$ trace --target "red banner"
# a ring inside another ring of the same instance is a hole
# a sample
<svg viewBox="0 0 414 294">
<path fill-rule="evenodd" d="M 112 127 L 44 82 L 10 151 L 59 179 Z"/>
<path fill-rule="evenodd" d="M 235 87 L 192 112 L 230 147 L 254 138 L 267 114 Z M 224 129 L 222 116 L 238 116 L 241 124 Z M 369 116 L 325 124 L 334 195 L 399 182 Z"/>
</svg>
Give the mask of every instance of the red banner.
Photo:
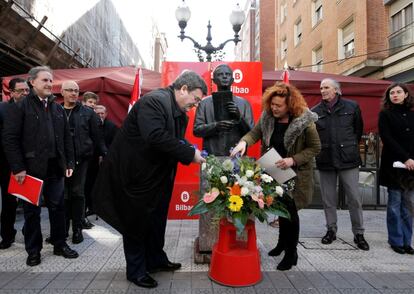
<svg viewBox="0 0 414 294">
<path fill-rule="evenodd" d="M 210 63 L 190 62 L 164 62 L 162 73 L 162 87 L 170 85 L 181 72 L 185 70 L 193 70 L 202 76 L 206 82 L 208 89 L 208 96 L 212 92 L 216 91 L 216 85 L 212 83 L 212 73 L 217 65 L 225 63 L 229 65 L 233 71 L 234 82 L 232 86 L 232 90 L 233 94 L 244 98 L 249 101 L 253 109 L 255 123 L 258 119 L 261 112 L 262 80 L 262 66 L 260 62 L 214 62 Z M 188 216 L 188 212 L 198 200 L 199 182 L 199 165 L 192 164 L 188 166 L 179 165 L 175 182 L 171 203 L 169 209 L 169 219 L 185 219 L 198 218 Z M 197 145 L 200 150 L 202 147 L 202 139 L 194 137 L 192 132 L 194 123 L 195 109 L 193 109 L 188 113 L 189 119 L 186 135 L 186 139 L 190 142 Z M 259 154 L 259 143 L 249 149 L 248 155 L 257 157 Z"/>
</svg>

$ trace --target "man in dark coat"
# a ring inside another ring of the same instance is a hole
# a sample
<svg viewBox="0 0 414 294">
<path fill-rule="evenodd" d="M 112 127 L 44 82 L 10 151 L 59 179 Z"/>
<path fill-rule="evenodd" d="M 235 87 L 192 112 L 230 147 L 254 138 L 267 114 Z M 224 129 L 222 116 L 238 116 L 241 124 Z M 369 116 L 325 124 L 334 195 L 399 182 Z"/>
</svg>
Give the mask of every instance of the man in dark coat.
<svg viewBox="0 0 414 294">
<path fill-rule="evenodd" d="M 320 154 L 316 158 L 316 162 L 320 177 L 321 194 L 326 220 L 327 232 L 321 241 L 324 244 L 330 244 L 336 239 L 337 225 L 337 214 L 336 209 L 338 196 L 336 191 L 338 178 L 342 183 L 346 194 L 350 215 L 355 244 L 362 250 L 369 250 L 369 246 L 364 237 L 362 198 L 358 188 L 359 182 L 359 167 L 361 164 L 361 160 L 359 152 L 359 142 L 361 138 L 363 130 L 363 122 L 361 112 L 357 103 L 342 97 L 339 83 L 332 79 L 324 79 L 321 83 L 320 88 L 322 97 L 322 101 L 311 110 L 319 115 L 316 124 L 322 147 Z"/>
<path fill-rule="evenodd" d="M 166 88 L 155 90 L 143 96 L 132 108 L 112 144 L 108 154 L 101 166 L 92 194 L 96 212 L 99 216 L 122 234 L 127 267 L 126 271 L 127 279 L 140 287 L 152 288 L 157 286 L 157 282 L 147 273 L 161 271 L 172 271 L 180 268 L 182 264 L 170 262 L 163 249 L 168 209 L 173 187 L 178 162 L 187 165 L 192 162 L 199 163 L 204 162 L 201 152 L 185 141 L 184 136 L 188 120 L 186 113 L 200 102 L 202 97 L 207 91 L 206 85 L 202 78 L 194 72 L 185 70 L 172 85 Z"/>
<path fill-rule="evenodd" d="M 2 240 L 0 243 L 0 249 L 8 249 L 15 240 L 16 231 L 14 225 L 16 217 L 17 199 L 15 196 L 8 194 L 8 187 L 10 176 L 10 168 L 3 150 L 1 135 L 3 127 L 4 118 L 8 108 L 11 104 L 19 101 L 29 93 L 29 88 L 26 81 L 21 78 L 14 78 L 9 81 L 10 99 L 8 102 L 1 102 L 0 105 L 0 181 L 2 200 L 2 206 L 0 224 L 0 233 Z"/>
<path fill-rule="evenodd" d="M 3 147 L 13 175 L 18 183 L 23 183 L 27 174 L 43 180 L 43 194 L 47 208 L 48 206 L 51 231 L 50 241 L 54 245 L 53 254 L 69 258 L 78 258 L 78 253 L 70 248 L 65 240 L 64 189 L 64 177 L 71 177 L 74 166 L 74 158 L 73 147 L 65 114 L 62 106 L 56 103 L 52 94 L 52 88 L 53 76 L 50 68 L 43 66 L 32 68 L 29 72 L 29 81 L 33 88 L 30 94 L 17 103 L 12 104 L 6 116 L 3 133 Z M 24 202 L 24 215 L 25 219 L 24 228 L 25 248 L 28 254 L 26 265 L 35 266 L 41 263 L 40 252 L 42 248 L 42 238 L 40 220 L 41 208 L 28 202 Z"/>
</svg>

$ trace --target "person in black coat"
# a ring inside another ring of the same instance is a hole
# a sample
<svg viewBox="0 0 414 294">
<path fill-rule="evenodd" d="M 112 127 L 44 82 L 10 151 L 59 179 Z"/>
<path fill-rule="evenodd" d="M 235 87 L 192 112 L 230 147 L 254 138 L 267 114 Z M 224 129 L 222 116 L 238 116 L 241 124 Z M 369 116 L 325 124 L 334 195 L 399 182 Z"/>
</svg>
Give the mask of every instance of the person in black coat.
<svg viewBox="0 0 414 294">
<path fill-rule="evenodd" d="M 28 94 L 30 90 L 25 79 L 20 78 L 14 78 L 9 81 L 10 99 L 8 102 L 1 102 L 0 105 L 0 181 L 2 200 L 2 206 L 0 224 L 0 233 L 2 240 L 0 243 L 0 249 L 8 249 L 15 240 L 16 231 L 14 225 L 16 217 L 17 199 L 15 196 L 8 194 L 8 188 L 10 177 L 10 168 L 3 150 L 1 135 L 3 127 L 4 118 L 6 114 L 7 110 L 11 103 L 14 103 L 19 101 Z"/>
<path fill-rule="evenodd" d="M 379 180 L 380 184 L 387 187 L 388 194 L 387 215 L 388 242 L 394 251 L 401 254 L 407 253 L 414 254 L 414 249 L 411 247 L 413 218 L 412 203 L 414 196 L 414 98 L 410 93 L 406 85 L 401 83 L 393 83 L 385 92 L 382 103 L 382 109 L 379 115 L 379 132 L 383 145 L 381 157 L 380 174 Z M 398 161 L 404 164 L 407 169 L 394 168 L 393 164 Z"/>
<path fill-rule="evenodd" d="M 104 220 L 122 234 L 127 268 L 126 275 L 128 280 L 141 287 L 153 288 L 157 286 L 157 282 L 148 274 L 159 271 L 172 271 L 180 268 L 182 264 L 170 262 L 163 249 L 168 209 L 171 197 L 178 162 L 187 165 L 192 162 L 199 163 L 206 161 L 201 156 L 201 152 L 185 141 L 184 136 L 188 121 L 186 113 L 192 108 L 198 105 L 202 97 L 208 91 L 205 82 L 199 75 L 192 71 L 184 71 L 171 86 L 153 91 L 145 95 L 134 105 L 117 134 L 104 161 L 101 166 L 92 195 L 96 213 Z"/>
<path fill-rule="evenodd" d="M 61 105 L 56 103 L 52 94 L 53 75 L 49 67 L 42 66 L 32 68 L 29 72 L 29 83 L 33 86 L 30 94 L 17 103 L 11 104 L 4 123 L 3 136 L 3 147 L 13 175 L 18 183 L 23 183 L 27 174 L 43 180 L 43 194 L 49 213 L 51 232 L 50 240 L 54 245 L 53 254 L 69 258 L 78 258 L 78 253 L 70 248 L 65 241 L 64 185 L 64 177 L 72 176 L 74 165 L 74 157 L 73 146 L 65 113 Z M 40 222 L 41 207 L 32 204 L 24 201 L 24 215 L 25 219 L 24 228 L 25 248 L 28 254 L 26 265 L 35 266 L 41 263 L 42 236 Z"/>
</svg>

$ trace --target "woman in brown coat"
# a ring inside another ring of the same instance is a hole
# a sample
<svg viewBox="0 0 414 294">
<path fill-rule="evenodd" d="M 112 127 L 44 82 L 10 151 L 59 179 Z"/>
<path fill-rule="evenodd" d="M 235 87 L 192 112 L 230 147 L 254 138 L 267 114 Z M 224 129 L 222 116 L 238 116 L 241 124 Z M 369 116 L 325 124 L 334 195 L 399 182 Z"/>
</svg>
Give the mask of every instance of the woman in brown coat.
<svg viewBox="0 0 414 294">
<path fill-rule="evenodd" d="M 289 270 L 292 266 L 297 264 L 297 247 L 299 236 L 299 219 L 297 210 L 305 207 L 311 202 L 313 189 L 313 172 L 312 161 L 319 152 L 321 147 L 319 137 L 314 123 L 319 116 L 309 110 L 306 102 L 298 89 L 291 85 L 278 82 L 273 86 L 268 88 L 264 94 L 262 104 L 264 110 L 256 126 L 242 138 L 231 154 L 232 157 L 238 153 L 244 154 L 247 147 L 262 139 L 262 153 L 273 146 L 283 158 L 275 163 L 280 169 L 293 168 L 296 173 L 294 189 L 289 197 L 284 197 L 283 200 L 290 214 L 290 219 L 280 218 L 279 223 L 280 229 L 278 245 L 269 252 L 269 256 L 278 256 L 285 250 L 284 257 L 277 267 L 280 270 Z"/>
</svg>

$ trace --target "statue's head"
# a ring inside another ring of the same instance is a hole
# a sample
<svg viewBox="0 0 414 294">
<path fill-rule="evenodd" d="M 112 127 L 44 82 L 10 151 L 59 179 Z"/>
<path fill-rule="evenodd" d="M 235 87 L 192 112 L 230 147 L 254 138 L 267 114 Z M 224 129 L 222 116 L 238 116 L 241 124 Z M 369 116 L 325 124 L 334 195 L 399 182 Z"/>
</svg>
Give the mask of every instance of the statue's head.
<svg viewBox="0 0 414 294">
<path fill-rule="evenodd" d="M 214 69 L 213 74 L 213 81 L 217 86 L 219 90 L 229 90 L 234 81 L 232 69 L 226 64 L 220 64 Z"/>
</svg>

